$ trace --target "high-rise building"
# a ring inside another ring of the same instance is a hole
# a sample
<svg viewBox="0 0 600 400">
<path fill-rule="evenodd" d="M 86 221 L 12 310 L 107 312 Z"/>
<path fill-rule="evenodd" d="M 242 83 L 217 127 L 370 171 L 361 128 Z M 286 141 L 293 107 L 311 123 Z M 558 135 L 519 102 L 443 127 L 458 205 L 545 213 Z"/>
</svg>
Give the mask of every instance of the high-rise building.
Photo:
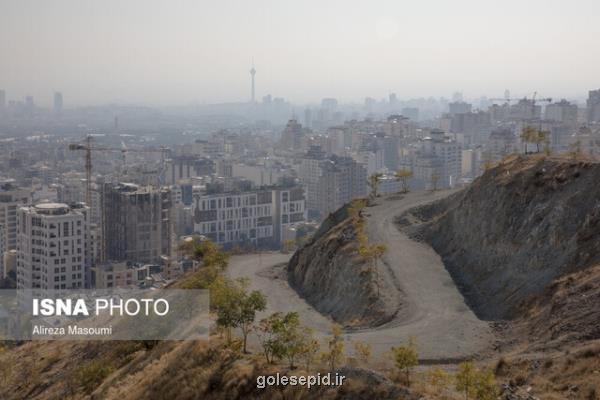
<svg viewBox="0 0 600 400">
<path fill-rule="evenodd" d="M 0 182 L 0 229 L 4 230 L 3 239 L 3 247 L 5 251 L 16 249 L 17 245 L 17 208 L 30 204 L 31 198 L 31 194 L 28 190 L 18 187 L 13 180 L 4 180 Z"/>
<path fill-rule="evenodd" d="M 451 115 L 469 113 L 472 111 L 472 105 L 468 103 L 461 101 L 456 101 L 448 104 L 449 108 L 449 112 Z"/>
<path fill-rule="evenodd" d="M 410 119 L 411 121 L 416 122 L 419 120 L 419 109 L 415 107 L 404 107 L 401 112 L 402 116 L 403 116 Z"/>
<path fill-rule="evenodd" d="M 600 89 L 597 90 L 589 91 L 589 96 L 587 102 L 587 119 L 589 123 L 600 123 Z"/>
<path fill-rule="evenodd" d="M 260 247 L 278 247 L 282 245 L 283 241 L 289 238 L 288 233 L 293 225 L 305 221 L 306 217 L 305 197 L 302 187 L 295 186 L 287 188 L 282 187 L 240 192 L 232 192 L 198 195 L 194 200 L 193 210 L 194 216 L 194 232 L 203 235 L 219 245 L 228 246 L 249 244 Z"/>
<path fill-rule="evenodd" d="M 312 111 L 310 108 L 306 108 L 304 111 L 304 124 L 308 129 L 312 128 L 313 117 L 312 116 Z"/>
<path fill-rule="evenodd" d="M 367 169 L 350 157 L 342 157 L 332 156 L 331 158 L 322 162 L 320 166 L 321 173 L 319 178 L 311 193 L 314 197 L 312 203 L 316 203 L 316 208 L 315 210 L 320 218 L 326 217 L 329 213 L 333 212 L 345 204 L 356 198 L 366 197 L 367 191 Z"/>
<path fill-rule="evenodd" d="M 519 100 L 517 104 L 510 105 L 510 114 L 511 119 L 516 120 L 524 120 L 537 119 L 541 118 L 542 106 L 535 104 L 534 100 L 525 98 L 524 99 Z"/>
<path fill-rule="evenodd" d="M 338 107 L 338 103 L 337 99 L 333 98 L 323 98 L 321 102 L 321 107 L 325 109 L 330 111 L 334 111 Z"/>
<path fill-rule="evenodd" d="M 439 166 L 439 170 L 437 171 L 438 187 L 452 187 L 456 185 L 461 176 L 461 157 L 462 155 L 460 145 L 452 138 L 448 136 L 441 130 L 432 130 L 429 137 L 424 140 L 424 145 L 422 151 L 424 158 L 432 157 L 432 165 Z M 432 182 L 425 182 L 426 184 Z"/>
<path fill-rule="evenodd" d="M 124 183 L 115 184 L 111 183 L 105 183 L 101 191 L 102 227 L 102 245 L 100 251 L 102 261 L 129 261 L 147 263 L 160 262 L 161 255 L 171 255 L 171 221 L 170 217 L 171 201 L 170 190 Z"/>
<path fill-rule="evenodd" d="M 333 211 L 355 198 L 364 197 L 367 191 L 367 169 L 350 157 L 339 157 L 334 155 L 329 158 L 319 147 L 311 147 L 302 159 L 299 174 L 306 193 L 306 207 L 311 215 L 319 218 L 323 218 Z"/>
<path fill-rule="evenodd" d="M 294 119 L 289 120 L 281 136 L 281 147 L 286 150 L 300 150 L 303 146 L 304 131 L 301 124 L 300 124 Z"/>
<path fill-rule="evenodd" d="M 213 160 L 206 158 L 191 155 L 187 156 L 176 156 L 166 161 L 165 184 L 172 185 L 181 181 L 185 181 L 195 177 L 207 176 L 213 174 L 216 168 Z"/>
<path fill-rule="evenodd" d="M 553 121 L 560 122 L 572 128 L 575 128 L 577 124 L 578 113 L 578 109 L 577 105 L 571 103 L 564 99 L 559 102 L 550 104 L 546 106 L 545 111 L 545 119 Z"/>
<path fill-rule="evenodd" d="M 6 94 L 5 90 L 0 90 L 0 110 L 4 109 L 6 106 Z"/>
<path fill-rule="evenodd" d="M 18 210 L 17 282 L 17 289 L 61 290 L 66 289 L 78 289 L 86 287 L 89 278 L 88 249 L 89 244 L 88 217 L 88 208 L 82 204 L 71 206 L 60 203 L 43 203 L 35 206 L 23 207 Z"/>
<path fill-rule="evenodd" d="M 55 92 L 54 95 L 53 109 L 55 114 L 61 114 L 63 106 L 63 97 L 61 92 Z"/>
</svg>

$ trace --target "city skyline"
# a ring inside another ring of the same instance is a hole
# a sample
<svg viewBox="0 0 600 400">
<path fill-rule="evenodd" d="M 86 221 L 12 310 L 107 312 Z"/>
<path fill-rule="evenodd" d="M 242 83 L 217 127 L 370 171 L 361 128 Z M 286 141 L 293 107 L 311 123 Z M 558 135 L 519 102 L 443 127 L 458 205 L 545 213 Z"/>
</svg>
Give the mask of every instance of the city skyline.
<svg viewBox="0 0 600 400">
<path fill-rule="evenodd" d="M 600 54 L 595 49 L 594 38 L 599 36 L 600 30 L 593 20 L 600 7 L 597 3 L 586 0 L 577 1 L 568 8 L 558 1 L 536 1 L 520 4 L 511 0 L 491 11 L 485 3 L 464 0 L 450 4 L 436 1 L 407 5 L 386 1 L 367 6 L 334 1 L 323 4 L 308 2 L 294 8 L 271 1 L 252 3 L 229 1 L 211 7 L 199 2 L 182 2 L 175 6 L 151 2 L 103 2 L 84 3 L 63 1 L 41 4 L 28 1 L 9 1 L 0 6 L 0 35 L 19 39 L 3 41 L 0 47 L 4 62 L 0 68 L 0 87 L 6 90 L 8 100 L 21 99 L 31 94 L 38 104 L 50 105 L 54 91 L 65 93 L 65 106 L 113 103 L 164 105 L 199 103 L 247 102 L 249 95 L 248 69 L 256 60 L 256 99 L 269 94 L 299 103 L 316 102 L 325 97 L 335 97 L 345 102 L 359 102 L 367 96 L 380 99 L 395 91 L 400 98 L 448 96 L 457 89 L 472 99 L 484 95 L 498 98 L 507 87 L 514 93 L 525 95 L 535 91 L 555 97 L 584 97 L 587 89 L 600 86 L 595 74 L 600 66 Z M 521 11 L 517 14 L 510 12 L 518 5 Z M 240 12 L 228 13 L 232 7 Z"/>
</svg>

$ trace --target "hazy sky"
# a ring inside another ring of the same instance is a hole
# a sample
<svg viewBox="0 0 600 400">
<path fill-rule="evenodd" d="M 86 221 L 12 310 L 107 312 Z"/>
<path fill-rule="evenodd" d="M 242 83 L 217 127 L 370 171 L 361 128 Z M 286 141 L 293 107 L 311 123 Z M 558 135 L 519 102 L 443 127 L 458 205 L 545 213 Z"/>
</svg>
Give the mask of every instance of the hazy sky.
<svg viewBox="0 0 600 400">
<path fill-rule="evenodd" d="M 381 98 L 395 91 L 400 98 L 422 96 L 451 96 L 453 91 L 462 90 L 466 96 L 501 96 L 506 87 L 516 94 L 526 94 L 537 90 L 543 96 L 585 96 L 588 89 L 600 88 L 600 0 L 374 0 L 370 1 L 336 0 L 214 0 L 0 0 L 0 88 L 6 89 L 8 99 L 16 99 L 32 93 L 38 103 L 49 104 L 54 90 L 63 91 L 66 106 L 77 104 L 95 104 L 113 101 L 155 104 L 183 104 L 191 102 L 248 101 L 250 94 L 249 68 L 254 57 L 257 73 L 257 98 L 269 93 L 297 102 L 314 101 L 329 96 L 348 101 L 361 101 L 366 96 Z"/>
</svg>

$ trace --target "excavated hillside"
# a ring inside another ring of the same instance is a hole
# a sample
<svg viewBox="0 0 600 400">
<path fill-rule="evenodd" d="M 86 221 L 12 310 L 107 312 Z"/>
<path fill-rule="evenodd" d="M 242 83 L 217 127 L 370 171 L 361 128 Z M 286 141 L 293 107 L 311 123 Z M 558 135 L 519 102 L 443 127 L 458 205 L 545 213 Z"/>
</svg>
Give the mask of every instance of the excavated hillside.
<svg viewBox="0 0 600 400">
<path fill-rule="evenodd" d="M 515 327 L 521 330 L 523 334 L 518 336 L 527 339 L 527 342 L 533 350 L 543 350 L 560 348 L 578 343 L 583 343 L 600 339 L 600 276 L 600 264 L 575 273 L 569 274 L 553 281 L 542 294 L 523 305 L 524 315 L 516 321 Z"/>
<path fill-rule="evenodd" d="M 356 229 L 348 215 L 348 206 L 344 206 L 328 216 L 311 240 L 294 254 L 288 265 L 288 279 L 291 286 L 321 313 L 332 317 L 336 322 L 349 328 L 371 327 L 381 325 L 392 320 L 402 306 L 401 293 L 386 280 L 379 278 L 375 282 L 370 272 L 370 265 L 360 256 Z"/>
<path fill-rule="evenodd" d="M 397 222 L 412 238 L 428 242 L 442 257 L 445 265 L 473 310 L 483 319 L 502 319 L 516 317 L 522 303 L 535 295 L 540 295 L 551 282 L 567 274 L 579 271 L 600 263 L 600 164 L 596 162 L 536 156 L 512 156 L 488 171 L 466 189 L 442 200 L 410 210 L 398 218 Z"/>
</svg>

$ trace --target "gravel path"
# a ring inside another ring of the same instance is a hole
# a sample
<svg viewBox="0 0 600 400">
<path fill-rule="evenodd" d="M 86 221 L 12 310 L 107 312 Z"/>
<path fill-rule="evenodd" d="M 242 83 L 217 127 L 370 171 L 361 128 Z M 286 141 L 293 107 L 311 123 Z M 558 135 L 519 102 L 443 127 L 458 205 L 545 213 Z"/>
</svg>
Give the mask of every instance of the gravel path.
<svg viewBox="0 0 600 400">
<path fill-rule="evenodd" d="M 347 332 L 346 339 L 363 341 L 371 344 L 375 357 L 383 355 L 392 346 L 397 346 L 412 337 L 416 339 L 420 358 L 425 361 L 450 361 L 475 356 L 488 349 L 495 338 L 488 323 L 477 318 L 465 303 L 437 253 L 427 245 L 413 241 L 395 227 L 394 218 L 408 209 L 448 195 L 442 191 L 434 193 L 424 192 L 410 193 L 402 199 L 384 198 L 378 199 L 378 204 L 365 210 L 368 217 L 367 229 L 371 243 L 383 243 L 387 245 L 387 251 L 380 265 L 382 278 L 393 280 L 394 286 L 405 294 L 403 301 L 409 301 L 408 312 L 380 327 Z M 303 322 L 314 329 L 318 337 L 325 338 L 330 328 L 331 320 L 318 312 L 288 286 L 283 264 L 289 260 L 291 254 L 265 253 L 260 255 L 240 256 L 232 257 L 228 273 L 233 277 L 244 276 L 250 278 L 252 288 L 263 291 L 268 297 L 268 308 L 259 318 L 276 311 L 298 311 Z"/>
</svg>

